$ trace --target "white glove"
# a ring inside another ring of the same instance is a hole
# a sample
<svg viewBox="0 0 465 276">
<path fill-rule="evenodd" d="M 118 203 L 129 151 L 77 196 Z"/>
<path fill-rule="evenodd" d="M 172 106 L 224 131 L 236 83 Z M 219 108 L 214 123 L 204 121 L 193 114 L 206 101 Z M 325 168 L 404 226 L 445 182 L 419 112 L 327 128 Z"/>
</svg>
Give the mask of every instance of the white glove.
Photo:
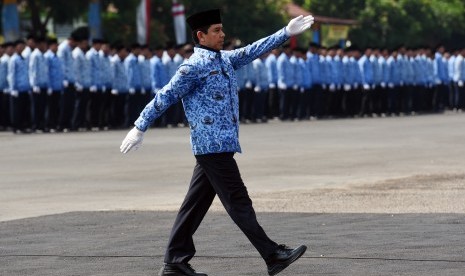
<svg viewBox="0 0 465 276">
<path fill-rule="evenodd" d="M 282 90 L 286 90 L 287 88 L 286 84 L 283 82 L 278 82 L 278 88 Z"/>
<path fill-rule="evenodd" d="M 41 91 L 40 87 L 36 86 L 33 87 L 33 92 L 36 93 L 40 93 Z"/>
<path fill-rule="evenodd" d="M 327 85 L 326 84 L 322 84 L 322 87 L 325 91 L 327 87 Z"/>
<path fill-rule="evenodd" d="M 368 84 L 364 84 L 363 87 L 364 90 L 370 90 L 370 86 Z"/>
<path fill-rule="evenodd" d="M 114 89 L 112 89 L 111 92 L 111 94 L 116 95 L 118 95 L 118 90 Z"/>
<path fill-rule="evenodd" d="M 394 84 L 392 83 L 388 83 L 388 87 L 392 89 L 393 87 L 394 89 Z"/>
<path fill-rule="evenodd" d="M 356 83 L 355 82 L 354 87 L 355 90 L 358 89 L 359 85 L 360 84 Z"/>
<path fill-rule="evenodd" d="M 245 88 L 250 89 L 252 88 L 252 82 L 251 81 L 247 81 L 245 84 Z"/>
<path fill-rule="evenodd" d="M 135 127 L 131 129 L 123 141 L 120 147 L 121 154 L 122 153 L 126 153 L 130 151 L 133 147 L 135 151 L 136 150 L 141 146 L 143 140 L 144 132 L 140 131 Z"/>
<path fill-rule="evenodd" d="M 298 90 L 299 86 L 296 84 L 294 85 L 293 86 L 293 90 Z"/>
<path fill-rule="evenodd" d="M 300 89 L 300 93 L 302 94 L 306 91 L 305 90 L 302 86 Z"/>
<path fill-rule="evenodd" d="M 94 85 L 90 87 L 89 90 L 89 91 L 93 93 L 97 92 L 97 87 Z"/>
<path fill-rule="evenodd" d="M 63 85 L 66 89 L 69 85 L 69 82 L 67 80 L 63 80 Z"/>
<path fill-rule="evenodd" d="M 256 86 L 254 89 L 254 92 L 258 92 L 257 93 L 261 92 L 261 90 L 260 86 Z"/>
<path fill-rule="evenodd" d="M 141 94 L 144 95 L 146 94 L 146 92 L 145 88 L 141 88 Z"/>
<path fill-rule="evenodd" d="M 344 84 L 344 91 L 350 91 L 351 90 L 351 86 L 348 84 Z"/>
<path fill-rule="evenodd" d="M 458 81 L 458 85 L 459 87 L 463 87 L 464 84 L 463 81 Z"/>
<path fill-rule="evenodd" d="M 269 86 L 270 89 L 275 89 L 276 87 L 277 86 L 273 83 L 270 83 Z"/>
<path fill-rule="evenodd" d="M 314 18 L 311 14 L 305 17 L 302 15 L 300 15 L 289 22 L 285 29 L 287 33 L 291 36 L 297 35 L 303 32 L 311 27 L 311 26 L 314 22 Z"/>
<path fill-rule="evenodd" d="M 102 86 L 102 92 L 106 92 L 106 88 L 107 90 L 106 86 Z"/>
<path fill-rule="evenodd" d="M 374 83 L 372 86 L 373 91 L 376 87 L 376 85 Z"/>
<path fill-rule="evenodd" d="M 381 84 L 380 84 L 382 88 L 385 88 L 386 87 L 386 83 L 385 82 L 381 82 Z"/>
<path fill-rule="evenodd" d="M 50 95 L 48 96 L 52 95 L 53 92 L 51 88 L 48 88 L 47 91 L 47 95 Z"/>
<path fill-rule="evenodd" d="M 19 96 L 19 92 L 16 90 L 12 90 L 11 92 L 10 90 L 10 95 L 14 97 L 18 97 Z"/>
<path fill-rule="evenodd" d="M 332 92 L 334 92 L 336 88 L 335 84 L 330 84 L 329 86 L 329 90 Z"/>
<path fill-rule="evenodd" d="M 129 90 L 129 94 L 134 95 L 135 93 L 135 89 L 134 88 L 130 88 Z"/>
<path fill-rule="evenodd" d="M 82 92 L 83 90 L 83 86 L 82 86 L 78 83 L 75 84 L 76 89 L 78 92 Z"/>
</svg>

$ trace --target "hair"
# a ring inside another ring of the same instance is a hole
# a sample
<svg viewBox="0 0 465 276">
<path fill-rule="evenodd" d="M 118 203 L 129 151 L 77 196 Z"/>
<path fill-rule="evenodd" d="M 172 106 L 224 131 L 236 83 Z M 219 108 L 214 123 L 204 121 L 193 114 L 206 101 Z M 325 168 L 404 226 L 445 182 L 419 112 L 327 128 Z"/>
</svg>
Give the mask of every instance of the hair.
<svg viewBox="0 0 465 276">
<path fill-rule="evenodd" d="M 208 25 L 200 28 L 198 28 L 193 31 L 192 32 L 192 37 L 195 43 L 195 44 L 199 44 L 199 40 L 197 36 L 197 32 L 201 31 L 202 33 L 206 34 L 208 33 L 208 29 L 209 29 L 211 25 Z"/>
</svg>

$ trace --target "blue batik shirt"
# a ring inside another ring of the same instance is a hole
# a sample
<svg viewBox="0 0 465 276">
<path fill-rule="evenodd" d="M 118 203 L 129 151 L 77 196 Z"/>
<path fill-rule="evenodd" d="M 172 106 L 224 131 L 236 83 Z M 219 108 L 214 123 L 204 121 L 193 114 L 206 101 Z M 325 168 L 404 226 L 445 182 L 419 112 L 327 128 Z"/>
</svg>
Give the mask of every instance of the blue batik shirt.
<svg viewBox="0 0 465 276">
<path fill-rule="evenodd" d="M 278 84 L 278 88 L 283 89 L 291 89 L 294 82 L 293 78 L 293 74 L 294 72 L 292 64 L 290 62 L 290 58 L 283 51 L 277 59 L 277 68 Z"/>
<path fill-rule="evenodd" d="M 8 90 L 8 83 L 7 79 L 8 71 L 8 64 L 10 57 L 6 54 L 4 54 L 0 59 L 0 93 L 9 91 Z"/>
<path fill-rule="evenodd" d="M 76 85 L 78 85 L 84 88 L 89 88 L 91 85 L 91 66 L 90 61 L 86 58 L 84 53 L 81 48 L 77 47 L 73 50 L 72 55 L 74 60 L 73 65 L 74 65 L 73 69 L 74 69 L 73 73 L 75 77 L 75 81 Z"/>
<path fill-rule="evenodd" d="M 29 78 L 31 87 L 38 87 L 42 89 L 48 88 L 49 76 L 48 67 L 48 63 L 42 52 L 37 48 L 29 55 Z"/>
<path fill-rule="evenodd" d="M 161 59 L 157 56 L 153 56 L 150 61 L 151 68 L 150 73 L 151 73 L 152 89 L 155 92 L 159 90 L 165 86 L 167 84 L 168 80 L 166 69 Z"/>
<path fill-rule="evenodd" d="M 202 47 L 195 47 L 193 55 L 179 67 L 175 75 L 166 86 L 156 93 L 155 97 L 144 109 L 135 123 L 136 127 L 145 132 L 153 121 L 160 116 L 168 107 L 182 99 L 186 116 L 190 126 L 192 151 L 196 155 L 226 152 L 241 152 L 239 141 L 239 105 L 235 70 L 246 65 L 263 54 L 279 46 L 287 40 L 289 37 L 284 28 L 274 34 L 245 47 L 230 51 L 216 51 Z"/>
<path fill-rule="evenodd" d="M 58 46 L 57 56 L 62 60 L 64 76 L 64 80 L 68 81 L 72 85 L 75 81 L 74 66 L 74 60 L 72 54 L 72 50 L 69 44 L 69 40 L 67 40 L 63 42 Z"/>
<path fill-rule="evenodd" d="M 7 78 L 10 92 L 12 91 L 25 92 L 29 92 L 30 88 L 29 79 L 29 72 L 28 67 L 27 60 L 20 55 L 15 52 L 10 59 L 8 66 L 8 73 Z"/>
<path fill-rule="evenodd" d="M 267 69 L 266 71 L 266 66 L 264 62 L 261 58 L 257 58 L 259 59 L 254 60 L 252 64 L 254 80 L 252 81 L 255 87 L 259 87 L 260 91 L 264 91 L 268 90 L 270 81 L 269 82 L 269 77 Z"/>
<path fill-rule="evenodd" d="M 298 60 L 300 68 L 301 78 L 301 88 L 306 89 L 310 89 L 312 86 L 312 78 L 310 66 L 311 66 L 310 62 L 307 60 L 302 59 L 304 58 L 299 58 Z"/>
<path fill-rule="evenodd" d="M 48 63 L 48 65 L 49 71 L 48 69 L 49 77 L 49 87 L 52 91 L 59 92 L 63 89 L 63 82 L 64 78 L 63 69 L 63 65 L 61 59 L 54 53 L 50 50 L 48 50 L 44 55 L 44 56 Z"/>
<path fill-rule="evenodd" d="M 101 87 L 102 83 L 101 84 L 102 79 L 101 72 L 102 74 L 101 68 L 102 70 L 101 61 L 98 51 L 94 48 L 92 48 L 87 51 L 85 55 L 87 60 L 88 60 L 90 67 L 90 86 L 97 88 Z"/>
<path fill-rule="evenodd" d="M 101 72 L 100 75 L 101 79 L 100 83 L 101 85 L 101 89 L 106 91 L 110 91 L 112 87 L 113 75 L 111 65 L 110 56 L 105 54 L 101 49 L 99 52 L 100 64 L 100 68 Z"/>
<path fill-rule="evenodd" d="M 112 85 L 112 89 L 116 92 L 120 94 L 128 93 L 128 88 L 129 90 L 128 84 L 126 68 L 123 61 L 121 59 L 118 55 L 115 55 L 111 60 L 112 75 L 113 79 Z"/>
<path fill-rule="evenodd" d="M 272 84 L 276 85 L 277 83 L 277 64 L 276 66 L 277 59 L 275 55 L 274 54 L 270 54 L 266 59 L 265 61 L 265 65 L 267 70 L 268 76 L 268 78 Z"/>
<path fill-rule="evenodd" d="M 312 77 L 312 83 L 315 84 L 320 85 L 322 84 L 320 68 L 320 56 L 317 54 L 316 53 L 314 54 L 310 52 L 308 52 L 307 55 L 307 59 L 310 64 L 311 69 L 310 69 Z"/>
<path fill-rule="evenodd" d="M 150 61 L 146 59 L 144 55 L 139 55 L 138 59 L 139 65 L 141 69 L 141 86 L 146 92 L 150 92 L 151 90 L 152 82 L 151 78 Z"/>
<path fill-rule="evenodd" d="M 370 85 L 374 84 L 374 71 L 372 62 L 370 62 L 370 58 L 369 58 L 365 55 L 363 55 L 358 62 L 359 62 L 359 66 L 361 71 L 363 80 L 363 84 L 366 85 L 366 84 Z"/>
<path fill-rule="evenodd" d="M 137 57 L 132 53 L 130 53 L 126 58 L 124 62 L 127 74 L 127 78 L 128 84 L 129 89 L 133 89 L 137 90 L 141 88 L 141 72 Z"/>
</svg>

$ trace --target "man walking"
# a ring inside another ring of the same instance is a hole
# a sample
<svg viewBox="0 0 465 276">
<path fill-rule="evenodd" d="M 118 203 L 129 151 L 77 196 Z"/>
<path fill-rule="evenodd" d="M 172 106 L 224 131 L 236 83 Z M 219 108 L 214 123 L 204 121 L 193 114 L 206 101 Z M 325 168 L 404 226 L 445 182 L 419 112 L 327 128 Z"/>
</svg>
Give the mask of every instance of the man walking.
<svg viewBox="0 0 465 276">
<path fill-rule="evenodd" d="M 182 99 L 186 115 L 190 126 L 192 149 L 197 162 L 188 192 L 176 218 L 168 244 L 163 267 L 158 275 L 206 275 L 195 271 L 188 263 L 195 253 L 195 248 L 192 237 L 208 210 L 215 196 L 218 196 L 229 215 L 244 233 L 258 251 L 267 264 L 269 276 L 277 274 L 305 253 L 306 246 L 302 245 L 295 249 L 290 249 L 283 245 L 279 245 L 270 239 L 258 223 L 246 187 L 242 181 L 238 167 L 233 157 L 235 152 L 241 152 L 238 136 L 239 120 L 239 110 L 235 70 L 246 65 L 263 54 L 281 45 L 292 35 L 296 35 L 310 28 L 313 22 L 313 16 L 304 17 L 300 16 L 290 21 L 288 25 L 274 34 L 245 47 L 231 51 L 222 51 L 225 37 L 221 20 L 220 11 L 216 9 L 202 12 L 190 16 L 187 20 L 197 45 L 192 56 L 180 66 L 175 75 L 155 96 L 142 112 L 120 147 L 122 153 L 126 153 L 133 148 L 139 147 L 142 142 L 144 133 L 153 121 L 158 117 L 171 105 Z"/>
</svg>

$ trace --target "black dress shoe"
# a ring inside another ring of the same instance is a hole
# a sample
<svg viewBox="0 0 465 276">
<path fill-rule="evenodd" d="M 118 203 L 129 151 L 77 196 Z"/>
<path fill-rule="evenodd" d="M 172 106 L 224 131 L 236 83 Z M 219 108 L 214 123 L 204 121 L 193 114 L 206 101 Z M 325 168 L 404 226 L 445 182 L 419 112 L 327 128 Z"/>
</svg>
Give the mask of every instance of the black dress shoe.
<svg viewBox="0 0 465 276">
<path fill-rule="evenodd" d="M 307 248 L 304 244 L 294 249 L 289 248 L 284 245 L 279 245 L 276 251 L 272 254 L 265 260 L 267 265 L 269 275 L 275 275 L 283 270 L 292 263 L 302 256 L 305 252 Z"/>
<path fill-rule="evenodd" d="M 194 270 L 190 264 L 186 263 L 178 263 L 176 264 L 164 264 L 164 265 L 160 271 L 159 276 L 189 276 L 208 276 L 207 274 L 203 273 L 198 273 Z"/>
</svg>

